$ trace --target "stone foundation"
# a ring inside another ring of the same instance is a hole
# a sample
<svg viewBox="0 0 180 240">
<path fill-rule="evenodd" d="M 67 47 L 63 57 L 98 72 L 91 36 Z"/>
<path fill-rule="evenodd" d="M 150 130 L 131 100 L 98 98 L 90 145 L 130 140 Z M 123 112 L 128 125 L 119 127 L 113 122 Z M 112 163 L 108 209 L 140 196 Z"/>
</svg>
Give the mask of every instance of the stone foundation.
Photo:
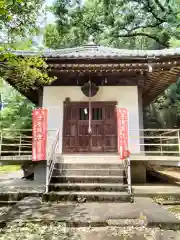
<svg viewBox="0 0 180 240">
<path fill-rule="evenodd" d="M 41 162 L 37 162 L 35 165 L 34 170 L 34 181 L 38 184 L 44 184 L 45 186 L 46 182 L 46 161 L 39 161 Z"/>
<path fill-rule="evenodd" d="M 144 162 L 140 161 L 131 161 L 131 176 L 133 185 L 135 183 L 145 183 L 146 181 L 146 166 Z"/>
</svg>

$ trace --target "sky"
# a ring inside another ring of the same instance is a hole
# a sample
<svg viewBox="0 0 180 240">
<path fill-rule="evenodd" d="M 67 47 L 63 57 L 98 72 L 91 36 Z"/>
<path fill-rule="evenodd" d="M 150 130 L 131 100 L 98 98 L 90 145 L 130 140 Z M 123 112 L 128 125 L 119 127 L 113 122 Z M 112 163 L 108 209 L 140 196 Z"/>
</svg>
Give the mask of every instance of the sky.
<svg viewBox="0 0 180 240">
<path fill-rule="evenodd" d="M 49 5 L 53 5 L 51 4 L 55 1 L 53 0 L 46 0 L 46 4 Z"/>
<path fill-rule="evenodd" d="M 54 18 L 53 14 L 48 12 L 47 15 L 47 22 L 48 24 L 54 22 L 55 18 Z M 51 6 L 55 0 L 46 0 L 46 4 L 47 6 Z"/>
<path fill-rule="evenodd" d="M 48 24 L 53 23 L 55 20 L 55 18 L 53 14 L 49 12 L 48 11 L 46 17 L 46 21 L 44 24 L 44 17 L 39 17 L 41 18 L 37 21 L 43 22 L 39 25 L 43 28 Z M 33 37 L 33 41 L 35 46 L 37 46 L 37 45 L 42 47 L 43 45 L 43 34 L 39 34 L 41 35 L 35 36 Z M 46 0 L 45 2 L 46 6 L 51 6 L 55 0 Z"/>
<path fill-rule="evenodd" d="M 46 16 L 46 20 L 45 24 L 42 18 L 42 28 L 43 28 L 48 24 L 55 22 L 55 18 L 53 14 L 49 12 L 48 11 Z M 40 34 L 40 35 L 33 38 L 33 39 L 36 43 L 36 45 L 42 46 L 43 40 L 43 34 Z M 45 2 L 46 6 L 50 6 L 57 0 L 46 0 Z M 81 0 L 81 4 L 85 3 L 84 2 L 84 0 Z M 41 19 L 40 20 L 41 22 Z"/>
<path fill-rule="evenodd" d="M 48 13 L 47 16 L 47 23 L 51 23 L 54 22 L 55 19 L 52 13 Z M 56 0 L 46 0 L 46 4 L 47 6 L 51 6 L 55 1 Z M 81 5 L 83 5 L 85 0 L 81 0 Z"/>
</svg>

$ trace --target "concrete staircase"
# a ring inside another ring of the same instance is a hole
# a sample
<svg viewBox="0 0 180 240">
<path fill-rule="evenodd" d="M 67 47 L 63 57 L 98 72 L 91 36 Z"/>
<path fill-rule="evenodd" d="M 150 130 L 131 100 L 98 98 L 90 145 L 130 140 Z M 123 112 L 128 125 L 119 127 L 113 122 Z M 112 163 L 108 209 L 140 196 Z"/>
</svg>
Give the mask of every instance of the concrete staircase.
<svg viewBox="0 0 180 240">
<path fill-rule="evenodd" d="M 44 201 L 74 201 L 83 202 L 94 201 L 127 202 L 131 200 L 131 197 L 128 192 L 127 187 L 124 171 L 124 166 L 117 155 L 65 155 L 59 159 L 55 166 L 53 174 L 49 188 L 49 192 L 44 195 Z"/>
</svg>

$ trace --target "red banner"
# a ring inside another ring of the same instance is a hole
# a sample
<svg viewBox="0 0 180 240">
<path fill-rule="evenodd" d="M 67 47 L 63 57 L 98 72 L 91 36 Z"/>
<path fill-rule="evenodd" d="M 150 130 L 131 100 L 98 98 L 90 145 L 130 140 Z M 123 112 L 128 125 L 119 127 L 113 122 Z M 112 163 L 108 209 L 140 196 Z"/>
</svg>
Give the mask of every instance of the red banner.
<svg viewBox="0 0 180 240">
<path fill-rule="evenodd" d="M 37 161 L 46 160 L 46 154 L 47 136 L 47 116 L 48 110 L 44 108 L 40 108 L 42 109 L 37 109 L 33 110 L 32 117 L 33 130 L 32 149 L 32 161 Z"/>
<path fill-rule="evenodd" d="M 128 156 L 129 153 L 128 148 L 128 110 L 125 108 L 121 108 L 117 107 L 117 119 L 118 139 L 118 153 L 120 154 L 120 158 L 123 160 L 124 159 Z"/>
</svg>

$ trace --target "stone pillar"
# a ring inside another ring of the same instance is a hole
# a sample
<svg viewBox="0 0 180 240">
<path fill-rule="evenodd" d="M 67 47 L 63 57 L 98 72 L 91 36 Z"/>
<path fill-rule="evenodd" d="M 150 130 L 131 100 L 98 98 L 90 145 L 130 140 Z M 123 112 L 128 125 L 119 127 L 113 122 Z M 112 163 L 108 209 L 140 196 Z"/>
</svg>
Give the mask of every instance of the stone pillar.
<svg viewBox="0 0 180 240">
<path fill-rule="evenodd" d="M 34 171 L 34 180 L 37 184 L 41 184 L 45 186 L 46 182 L 46 161 L 40 161 L 36 163 L 35 162 Z"/>
<path fill-rule="evenodd" d="M 144 162 L 142 161 L 131 161 L 131 174 L 132 184 L 137 183 L 146 183 L 146 166 Z"/>
</svg>

